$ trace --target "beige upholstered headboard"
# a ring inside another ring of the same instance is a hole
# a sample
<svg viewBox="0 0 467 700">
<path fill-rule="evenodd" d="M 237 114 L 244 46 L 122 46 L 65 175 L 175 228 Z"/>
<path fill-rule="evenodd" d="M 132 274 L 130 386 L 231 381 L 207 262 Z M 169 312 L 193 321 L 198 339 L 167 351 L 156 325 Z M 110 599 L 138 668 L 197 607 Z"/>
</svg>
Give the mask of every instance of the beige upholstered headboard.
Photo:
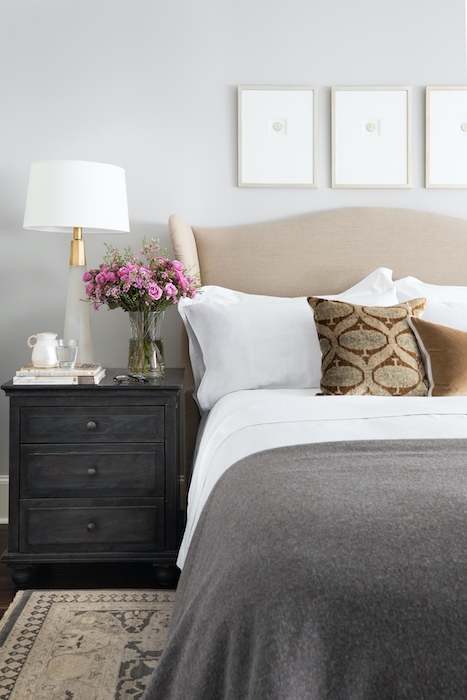
<svg viewBox="0 0 467 700">
<path fill-rule="evenodd" d="M 209 228 L 188 225 L 178 216 L 170 216 L 169 225 L 175 256 L 193 273 L 200 271 L 202 284 L 214 284 L 246 292 L 279 296 L 300 296 L 338 293 L 353 285 L 378 267 L 384 266 L 393 269 L 395 279 L 411 275 L 435 284 L 467 285 L 467 221 L 444 215 L 407 209 L 364 207 L 330 210 L 268 223 Z M 187 424 L 188 456 L 193 438 L 193 417 L 197 412 L 187 400 L 188 412 L 192 415 Z M 183 366 L 189 365 L 185 338 L 181 339 Z"/>
</svg>

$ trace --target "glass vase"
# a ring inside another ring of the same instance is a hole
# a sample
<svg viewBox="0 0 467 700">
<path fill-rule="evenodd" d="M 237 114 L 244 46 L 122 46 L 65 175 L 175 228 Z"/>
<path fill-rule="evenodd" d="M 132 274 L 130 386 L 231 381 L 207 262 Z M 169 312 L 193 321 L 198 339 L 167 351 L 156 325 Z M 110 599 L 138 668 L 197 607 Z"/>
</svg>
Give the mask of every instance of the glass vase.
<svg viewBox="0 0 467 700">
<path fill-rule="evenodd" d="M 162 335 L 164 312 L 150 311 L 135 311 L 129 312 L 130 326 L 129 355 L 128 364 L 129 373 L 142 374 L 148 377 L 163 377 L 165 365 L 164 358 L 164 352 Z"/>
</svg>

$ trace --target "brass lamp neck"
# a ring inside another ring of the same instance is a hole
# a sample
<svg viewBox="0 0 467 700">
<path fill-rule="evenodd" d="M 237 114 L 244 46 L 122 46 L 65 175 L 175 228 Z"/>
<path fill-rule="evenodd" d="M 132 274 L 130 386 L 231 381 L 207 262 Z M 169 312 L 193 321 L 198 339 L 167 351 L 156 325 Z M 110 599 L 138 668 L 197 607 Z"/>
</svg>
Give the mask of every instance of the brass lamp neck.
<svg viewBox="0 0 467 700">
<path fill-rule="evenodd" d="M 73 230 L 73 239 L 70 245 L 70 266 L 86 265 L 85 245 L 82 236 L 82 227 L 75 227 Z"/>
</svg>

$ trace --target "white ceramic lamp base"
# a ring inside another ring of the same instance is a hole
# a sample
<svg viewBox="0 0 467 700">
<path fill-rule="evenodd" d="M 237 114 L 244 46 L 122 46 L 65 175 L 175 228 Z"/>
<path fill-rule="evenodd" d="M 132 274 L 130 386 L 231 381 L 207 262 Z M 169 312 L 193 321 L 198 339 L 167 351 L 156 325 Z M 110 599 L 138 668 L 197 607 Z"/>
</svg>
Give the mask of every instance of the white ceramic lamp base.
<svg viewBox="0 0 467 700">
<path fill-rule="evenodd" d="M 91 327 L 90 309 L 91 310 L 89 302 L 85 301 L 86 297 L 85 286 L 83 279 L 84 272 L 86 271 L 86 266 L 82 265 L 69 266 L 69 273 L 65 316 L 64 337 L 69 339 L 74 338 L 78 338 L 78 343 L 77 363 L 94 363 L 94 358 Z"/>
</svg>

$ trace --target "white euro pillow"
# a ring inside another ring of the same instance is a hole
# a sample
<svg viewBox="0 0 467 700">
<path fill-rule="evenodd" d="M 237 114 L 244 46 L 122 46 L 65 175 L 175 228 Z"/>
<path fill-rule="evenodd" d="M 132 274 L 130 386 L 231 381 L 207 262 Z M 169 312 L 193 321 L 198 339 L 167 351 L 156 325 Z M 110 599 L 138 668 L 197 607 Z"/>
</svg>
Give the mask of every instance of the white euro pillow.
<svg viewBox="0 0 467 700">
<path fill-rule="evenodd" d="M 426 302 L 423 319 L 429 322 L 454 328 L 458 330 L 467 331 L 467 287 L 462 286 L 437 285 L 424 282 L 411 276 L 394 281 L 394 285 L 399 303 L 413 298 L 424 297 Z"/>
<path fill-rule="evenodd" d="M 319 387 L 321 375 L 321 353 L 312 312 L 305 297 L 286 298 L 248 294 L 216 286 L 205 286 L 193 300 L 184 299 L 179 302 L 178 308 L 188 334 L 190 358 L 195 382 L 195 398 L 202 413 L 208 411 L 219 398 L 234 391 L 261 388 L 308 388 Z M 332 299 L 341 299 L 358 304 L 384 306 L 398 303 L 392 279 L 392 271 L 386 268 L 379 268 L 363 280 L 342 294 L 327 296 Z"/>
</svg>

